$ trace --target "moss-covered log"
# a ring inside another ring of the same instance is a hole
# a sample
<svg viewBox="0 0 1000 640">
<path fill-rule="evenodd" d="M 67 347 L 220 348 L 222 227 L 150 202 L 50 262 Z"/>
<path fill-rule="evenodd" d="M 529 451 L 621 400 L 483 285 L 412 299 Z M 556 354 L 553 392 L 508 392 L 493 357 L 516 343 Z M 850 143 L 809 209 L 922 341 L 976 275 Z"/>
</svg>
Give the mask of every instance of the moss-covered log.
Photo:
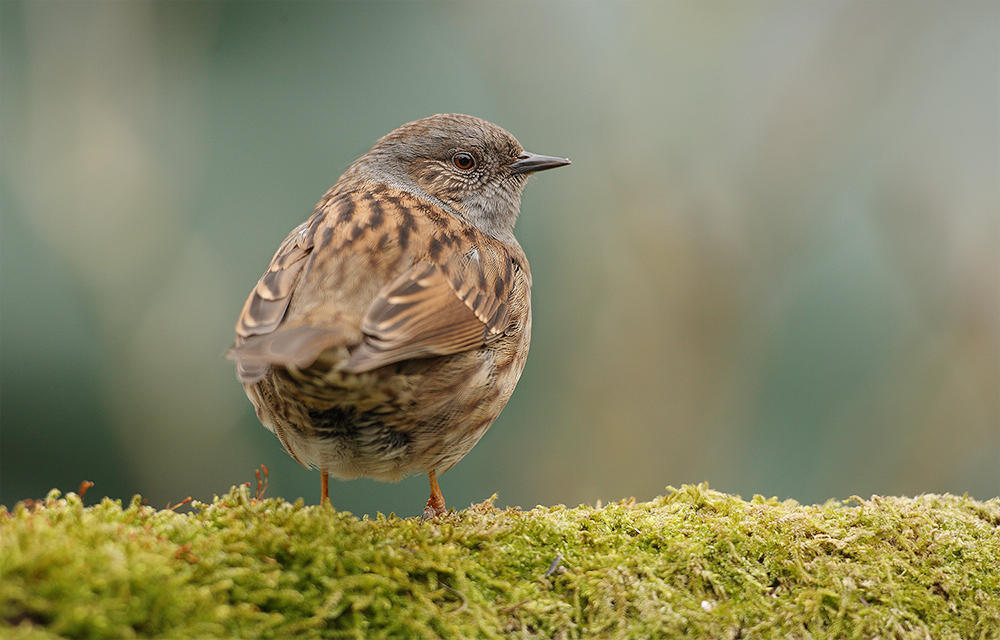
<svg viewBox="0 0 1000 640">
<path fill-rule="evenodd" d="M 981 502 L 954 496 L 887 497 L 811 506 L 756 497 L 748 502 L 698 486 L 685 486 L 649 503 L 626 501 L 597 508 L 589 506 L 497 510 L 487 503 L 425 523 L 393 516 L 362 520 L 334 509 L 253 497 L 245 486 L 185 513 L 107 500 L 86 508 L 77 495 L 52 493 L 43 501 L 1 509 L 0 630 L 9 638 L 225 637 L 436 638 L 508 637 L 603 638 L 1000 638 L 1000 499 Z"/>
</svg>

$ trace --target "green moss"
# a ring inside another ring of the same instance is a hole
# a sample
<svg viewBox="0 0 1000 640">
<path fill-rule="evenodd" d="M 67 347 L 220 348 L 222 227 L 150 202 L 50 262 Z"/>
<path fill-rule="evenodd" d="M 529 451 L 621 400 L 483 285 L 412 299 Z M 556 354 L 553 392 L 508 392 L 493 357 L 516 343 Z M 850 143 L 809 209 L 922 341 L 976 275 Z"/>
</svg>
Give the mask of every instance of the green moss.
<svg viewBox="0 0 1000 640">
<path fill-rule="evenodd" d="M 983 502 L 951 496 L 884 498 L 807 506 L 756 497 L 748 502 L 698 486 L 685 486 L 651 502 L 500 511 L 485 503 L 425 524 L 393 517 L 359 520 L 348 513 L 276 499 L 256 500 L 244 486 L 184 514 L 108 500 L 87 508 L 77 495 L 52 492 L 43 502 L 0 509 L 1 554 L 0 626 L 4 636 L 20 638 L 195 637 L 463 638 L 471 637 L 914 638 L 995 638 L 1000 636 L 1000 499 Z"/>
</svg>

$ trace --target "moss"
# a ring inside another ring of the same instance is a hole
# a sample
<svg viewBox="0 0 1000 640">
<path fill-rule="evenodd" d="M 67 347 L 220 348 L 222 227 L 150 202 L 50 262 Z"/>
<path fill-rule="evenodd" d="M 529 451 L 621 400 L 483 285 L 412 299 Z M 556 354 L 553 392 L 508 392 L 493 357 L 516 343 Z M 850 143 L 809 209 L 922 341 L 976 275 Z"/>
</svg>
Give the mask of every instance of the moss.
<svg viewBox="0 0 1000 640">
<path fill-rule="evenodd" d="M 983 502 L 952 496 L 859 499 L 809 506 L 757 497 L 748 502 L 698 486 L 685 486 L 649 503 L 625 501 L 598 508 L 587 506 L 497 510 L 487 502 L 425 524 L 392 516 L 366 520 L 329 508 L 255 497 L 243 486 L 185 513 L 108 500 L 87 508 L 76 494 L 51 493 L 44 501 L 0 508 L 3 553 L 0 562 L 0 630 L 14 638 L 200 637 L 457 638 L 475 637 L 636 638 L 997 638 L 1000 631 L 1000 499 Z"/>
</svg>

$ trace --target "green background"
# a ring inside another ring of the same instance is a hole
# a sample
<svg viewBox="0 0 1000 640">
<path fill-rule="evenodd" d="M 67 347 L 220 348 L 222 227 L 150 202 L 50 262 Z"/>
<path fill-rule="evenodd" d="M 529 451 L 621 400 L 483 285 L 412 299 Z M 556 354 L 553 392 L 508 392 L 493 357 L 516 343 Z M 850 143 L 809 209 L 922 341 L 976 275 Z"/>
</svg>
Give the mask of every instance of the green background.
<svg viewBox="0 0 1000 640">
<path fill-rule="evenodd" d="M 318 499 L 319 474 L 299 467 L 257 421 L 224 353 L 243 301 L 278 245 L 347 166 L 378 138 L 406 121 L 441 112 L 468 112 L 506 127 L 532 152 L 571 157 L 573 166 L 537 176 L 528 187 L 516 232 L 531 262 L 535 282 L 532 355 L 513 400 L 483 442 L 441 480 L 449 505 L 461 507 L 499 492 L 498 506 L 649 499 L 670 486 L 707 480 L 714 489 L 815 502 L 857 494 L 967 493 L 982 500 L 1000 495 L 1000 5 L 996 2 L 583 2 L 409 3 L 261 2 L 2 2 L 0 9 L 0 504 L 94 481 L 96 494 L 125 498 L 140 492 L 156 507 L 191 495 L 204 501 L 251 477 L 255 465 L 269 465 L 272 495 Z M 428 492 L 425 477 L 390 486 L 365 480 L 331 484 L 334 506 L 360 513 L 418 514 Z"/>
</svg>

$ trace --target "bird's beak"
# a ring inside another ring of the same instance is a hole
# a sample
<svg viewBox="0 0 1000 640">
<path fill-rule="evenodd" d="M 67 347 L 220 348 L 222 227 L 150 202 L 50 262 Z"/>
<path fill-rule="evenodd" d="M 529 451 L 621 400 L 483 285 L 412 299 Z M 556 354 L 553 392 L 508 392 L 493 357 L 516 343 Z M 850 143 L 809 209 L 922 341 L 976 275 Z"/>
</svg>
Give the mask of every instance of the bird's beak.
<svg viewBox="0 0 1000 640">
<path fill-rule="evenodd" d="M 524 152 L 519 157 L 511 166 L 511 170 L 513 174 L 529 174 L 535 172 L 567 165 L 571 164 L 570 160 L 566 158 L 551 157 Z"/>
</svg>

